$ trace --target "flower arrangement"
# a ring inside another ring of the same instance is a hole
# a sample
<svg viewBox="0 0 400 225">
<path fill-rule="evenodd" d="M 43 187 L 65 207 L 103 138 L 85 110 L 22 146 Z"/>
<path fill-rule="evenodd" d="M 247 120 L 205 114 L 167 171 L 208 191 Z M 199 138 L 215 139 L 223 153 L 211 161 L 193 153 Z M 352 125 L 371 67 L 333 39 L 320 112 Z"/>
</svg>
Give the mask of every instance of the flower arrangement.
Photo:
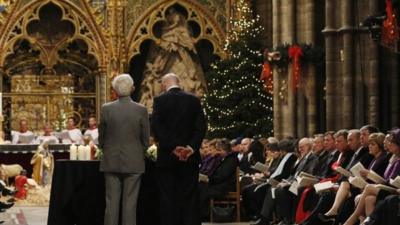
<svg viewBox="0 0 400 225">
<path fill-rule="evenodd" d="M 146 158 L 152 161 L 156 161 L 157 157 L 157 146 L 154 144 L 152 145 L 146 150 L 145 155 Z"/>
</svg>

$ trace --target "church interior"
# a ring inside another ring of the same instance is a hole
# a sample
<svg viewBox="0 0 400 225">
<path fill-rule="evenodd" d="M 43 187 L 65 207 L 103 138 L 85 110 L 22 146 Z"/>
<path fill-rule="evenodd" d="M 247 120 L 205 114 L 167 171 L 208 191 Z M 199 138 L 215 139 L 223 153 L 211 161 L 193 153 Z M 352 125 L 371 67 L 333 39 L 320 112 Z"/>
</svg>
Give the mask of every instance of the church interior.
<svg viewBox="0 0 400 225">
<path fill-rule="evenodd" d="M 0 222 L 9 225 L 32 225 L 103 224 L 104 210 L 104 181 L 97 167 L 103 153 L 99 147 L 97 127 L 101 117 L 102 105 L 119 99 L 113 87 L 113 79 L 120 74 L 130 74 L 135 88 L 130 97 L 147 108 L 151 120 L 154 98 L 163 93 L 161 78 L 168 73 L 175 73 L 182 89 L 200 98 L 207 121 L 207 132 L 200 150 L 201 159 L 199 184 L 204 173 L 207 181 L 223 162 L 225 144 L 228 139 L 229 150 L 238 154 L 238 164 L 230 173 L 235 190 L 218 190 L 222 199 L 211 196 L 201 222 L 208 225 L 222 223 L 234 225 L 305 224 L 377 224 L 388 225 L 400 218 L 400 114 L 400 61 L 399 0 L 0 0 Z M 157 145 L 153 144 L 146 152 L 146 172 L 143 176 L 138 208 L 138 225 L 160 224 L 154 176 L 154 163 L 157 159 Z M 373 171 L 383 153 L 387 159 L 381 172 Z M 364 147 L 371 158 L 369 162 L 356 158 Z M 369 176 L 372 172 L 384 180 L 377 183 Z M 286 168 L 292 155 L 296 157 L 292 167 Z M 396 212 L 389 210 L 392 203 L 397 202 Z M 315 162 L 311 167 L 306 167 L 312 157 Z M 323 185 L 329 180 L 332 185 L 327 188 Z M 391 193 L 383 197 L 380 190 Z M 372 145 L 378 148 L 374 153 Z M 352 153 L 349 157 L 346 148 Z"/>
</svg>

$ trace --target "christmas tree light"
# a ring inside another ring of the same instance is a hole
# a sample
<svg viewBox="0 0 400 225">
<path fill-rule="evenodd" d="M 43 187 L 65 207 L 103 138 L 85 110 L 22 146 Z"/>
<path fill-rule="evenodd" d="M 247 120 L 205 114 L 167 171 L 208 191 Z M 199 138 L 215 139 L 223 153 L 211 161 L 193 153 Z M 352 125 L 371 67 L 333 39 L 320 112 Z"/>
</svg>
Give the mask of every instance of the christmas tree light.
<svg viewBox="0 0 400 225">
<path fill-rule="evenodd" d="M 261 45 L 259 43 L 263 28 L 258 25 L 259 17 L 254 18 L 252 11 L 245 0 L 240 0 L 236 2 L 235 13 L 236 17 L 230 20 L 231 28 L 225 46 L 225 50 L 229 53 L 229 57 L 216 62 L 212 65 L 210 70 L 206 73 L 206 77 L 208 88 L 208 92 L 204 97 L 204 104 L 209 126 L 209 137 L 223 137 L 234 138 L 240 136 L 245 136 L 249 137 L 257 135 L 268 136 L 272 135 L 273 120 L 272 97 L 269 93 L 265 92 L 264 82 L 259 79 L 262 67 L 263 58 Z"/>
</svg>

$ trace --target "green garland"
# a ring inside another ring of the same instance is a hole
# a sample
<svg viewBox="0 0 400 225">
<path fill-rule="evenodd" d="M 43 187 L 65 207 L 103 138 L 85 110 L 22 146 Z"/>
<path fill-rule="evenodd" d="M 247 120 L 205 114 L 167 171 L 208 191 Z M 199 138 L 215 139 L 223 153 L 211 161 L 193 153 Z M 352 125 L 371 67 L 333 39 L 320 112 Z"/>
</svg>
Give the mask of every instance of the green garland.
<svg viewBox="0 0 400 225">
<path fill-rule="evenodd" d="M 301 47 L 303 52 L 303 56 L 301 58 L 301 62 L 302 64 L 313 63 L 318 66 L 320 66 L 324 64 L 325 58 L 325 53 L 322 47 L 316 46 L 311 45 L 313 44 L 299 44 L 295 43 Z M 281 56 L 279 60 L 274 60 L 270 61 L 270 64 L 276 66 L 280 68 L 287 68 L 288 64 L 292 61 L 289 58 L 288 51 L 291 46 L 296 45 L 294 44 L 282 44 L 284 45 L 279 45 L 274 48 L 271 48 L 267 50 L 270 52 L 279 52 Z"/>
</svg>

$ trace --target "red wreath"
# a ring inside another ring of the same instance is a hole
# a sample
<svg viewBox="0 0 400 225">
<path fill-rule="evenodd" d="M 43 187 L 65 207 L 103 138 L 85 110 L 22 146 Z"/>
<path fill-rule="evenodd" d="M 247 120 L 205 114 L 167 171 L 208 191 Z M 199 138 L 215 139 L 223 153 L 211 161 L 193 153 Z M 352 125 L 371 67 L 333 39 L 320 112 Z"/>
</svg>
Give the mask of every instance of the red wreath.
<svg viewBox="0 0 400 225">
<path fill-rule="evenodd" d="M 399 34 L 397 25 L 396 14 L 392 4 L 391 0 L 386 0 L 386 11 L 387 17 L 385 21 L 383 22 L 382 33 L 382 43 L 387 46 L 390 47 L 394 46 L 396 41 L 399 39 Z"/>
<path fill-rule="evenodd" d="M 300 59 L 302 55 L 303 57 L 303 52 L 302 48 L 298 45 L 294 44 L 296 45 L 292 45 L 288 50 L 288 53 L 289 59 L 292 59 L 293 71 L 292 83 L 292 87 L 294 91 L 298 88 L 301 76 L 301 70 Z"/>
</svg>

